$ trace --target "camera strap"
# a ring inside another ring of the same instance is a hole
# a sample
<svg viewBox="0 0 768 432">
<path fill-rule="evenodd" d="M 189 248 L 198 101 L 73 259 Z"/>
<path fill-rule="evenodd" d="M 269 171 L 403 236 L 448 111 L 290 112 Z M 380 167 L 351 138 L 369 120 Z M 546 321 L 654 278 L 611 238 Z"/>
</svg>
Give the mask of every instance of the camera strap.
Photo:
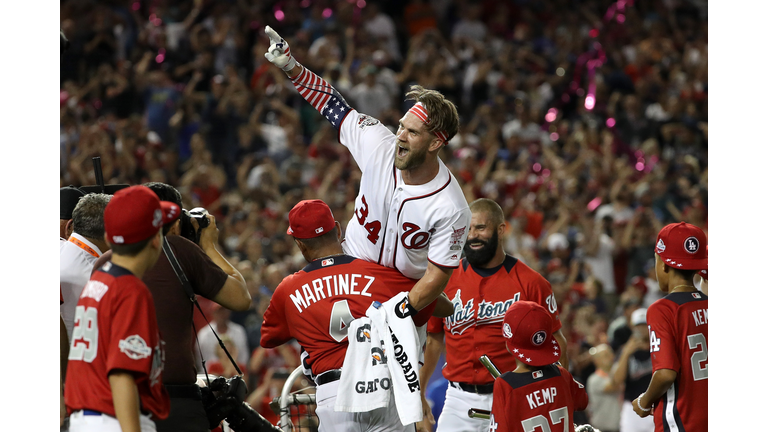
<svg viewBox="0 0 768 432">
<path fill-rule="evenodd" d="M 205 315 L 196 298 L 196 295 L 190 283 L 173 252 L 167 239 L 163 236 L 163 250 L 171 265 L 177 277 L 181 283 L 186 294 L 189 299 L 197 308 L 216 338 L 220 346 L 224 351 L 240 376 L 244 375 L 216 332 L 212 327 L 210 322 Z M 198 341 L 197 345 L 199 350 L 203 368 L 207 381 L 210 384 L 204 358 Z M 193 332 L 197 338 L 197 331 L 194 325 L 194 320 L 192 322 Z"/>
</svg>

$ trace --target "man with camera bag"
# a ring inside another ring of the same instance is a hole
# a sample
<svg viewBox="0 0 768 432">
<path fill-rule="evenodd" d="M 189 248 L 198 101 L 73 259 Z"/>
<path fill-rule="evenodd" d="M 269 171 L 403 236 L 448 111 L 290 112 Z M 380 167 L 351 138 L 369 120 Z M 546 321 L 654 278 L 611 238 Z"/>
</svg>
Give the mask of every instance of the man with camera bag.
<svg viewBox="0 0 768 432">
<path fill-rule="evenodd" d="M 170 414 L 167 419 L 156 422 L 158 432 L 209 432 L 208 420 L 202 401 L 200 389 L 195 383 L 197 374 L 195 366 L 194 353 L 193 305 L 187 295 L 166 254 L 162 253 L 155 266 L 146 272 L 143 279 L 153 296 L 156 307 L 158 325 L 166 343 L 166 372 L 162 379 L 171 399 Z M 243 277 L 224 257 L 217 249 L 218 231 L 213 215 L 187 214 L 162 228 L 167 241 L 195 293 L 211 300 L 229 309 L 239 311 L 246 310 L 252 301 Z M 181 207 L 181 194 L 173 187 L 163 183 L 145 183 L 161 200 L 173 202 Z M 198 244 L 179 235 L 189 223 L 192 227 L 190 238 L 199 240 Z M 206 223 L 199 224 L 197 217 L 206 217 Z M 207 225 L 201 229 L 197 229 L 201 225 Z"/>
</svg>

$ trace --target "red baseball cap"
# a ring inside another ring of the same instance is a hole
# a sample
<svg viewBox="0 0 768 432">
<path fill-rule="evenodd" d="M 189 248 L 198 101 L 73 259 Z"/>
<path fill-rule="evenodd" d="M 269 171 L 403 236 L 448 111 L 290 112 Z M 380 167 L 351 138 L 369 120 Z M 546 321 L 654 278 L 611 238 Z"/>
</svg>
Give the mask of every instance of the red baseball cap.
<svg viewBox="0 0 768 432">
<path fill-rule="evenodd" d="M 157 195 L 150 189 L 144 186 L 132 186 L 116 192 L 111 199 L 104 212 L 104 224 L 108 242 L 115 244 L 133 244 L 147 239 L 156 234 L 164 225 L 177 219 L 181 213 L 180 207 L 171 202 L 160 201 Z"/>
<path fill-rule="evenodd" d="M 675 268 L 687 270 L 706 270 L 708 266 L 707 238 L 703 231 L 699 227 L 683 222 L 671 224 L 664 227 L 657 236 L 655 251 L 666 264 Z"/>
<path fill-rule="evenodd" d="M 335 220 L 331 211 L 327 204 L 320 200 L 303 200 L 294 206 L 289 213 L 289 227 L 287 230 L 287 234 L 299 239 L 306 239 L 318 237 L 327 233 L 333 229 L 335 225 Z"/>
<path fill-rule="evenodd" d="M 560 357 L 560 348 L 553 335 L 553 321 L 551 316 L 545 308 L 535 302 L 525 301 L 516 301 L 509 307 L 504 317 L 502 328 L 502 334 L 506 339 L 506 345 L 510 353 L 523 363 L 533 366 L 541 366 L 556 363 Z"/>
</svg>

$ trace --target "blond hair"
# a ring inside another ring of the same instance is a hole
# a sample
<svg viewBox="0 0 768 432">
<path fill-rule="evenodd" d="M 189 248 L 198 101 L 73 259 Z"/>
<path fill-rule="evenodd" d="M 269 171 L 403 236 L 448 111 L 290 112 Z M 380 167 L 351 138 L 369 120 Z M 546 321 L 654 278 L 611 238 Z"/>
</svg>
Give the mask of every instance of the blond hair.
<svg viewBox="0 0 768 432">
<path fill-rule="evenodd" d="M 426 127 L 428 132 L 443 131 L 447 136 L 448 141 L 458 133 L 459 125 L 459 117 L 458 112 L 454 104 L 448 100 L 439 91 L 425 89 L 424 87 L 414 84 L 406 95 L 406 100 L 411 100 L 422 103 L 426 109 L 430 122 Z"/>
</svg>

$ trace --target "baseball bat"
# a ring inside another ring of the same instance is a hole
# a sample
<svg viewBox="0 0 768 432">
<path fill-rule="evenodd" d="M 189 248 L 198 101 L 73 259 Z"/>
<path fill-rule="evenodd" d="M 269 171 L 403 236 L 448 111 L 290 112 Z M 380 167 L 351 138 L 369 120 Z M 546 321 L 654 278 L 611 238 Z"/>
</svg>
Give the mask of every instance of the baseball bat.
<svg viewBox="0 0 768 432">
<path fill-rule="evenodd" d="M 92 160 L 94 168 L 95 176 L 97 185 L 100 186 L 101 193 L 105 193 L 105 187 L 103 177 L 102 169 L 100 159 L 100 157 L 93 157 Z"/>
<path fill-rule="evenodd" d="M 471 418 L 484 419 L 489 420 L 492 412 L 485 410 L 473 408 L 468 409 L 468 416 Z"/>
<path fill-rule="evenodd" d="M 501 374 L 499 370 L 487 355 L 485 354 L 479 357 L 480 362 L 484 365 L 494 379 L 498 378 Z M 468 415 L 470 418 L 485 419 L 490 419 L 490 411 L 479 409 L 473 408 L 468 409 Z"/>
<path fill-rule="evenodd" d="M 483 354 L 485 355 L 480 356 L 479 360 L 486 368 L 494 379 L 498 378 L 502 374 L 499 370 L 487 355 Z"/>
</svg>

